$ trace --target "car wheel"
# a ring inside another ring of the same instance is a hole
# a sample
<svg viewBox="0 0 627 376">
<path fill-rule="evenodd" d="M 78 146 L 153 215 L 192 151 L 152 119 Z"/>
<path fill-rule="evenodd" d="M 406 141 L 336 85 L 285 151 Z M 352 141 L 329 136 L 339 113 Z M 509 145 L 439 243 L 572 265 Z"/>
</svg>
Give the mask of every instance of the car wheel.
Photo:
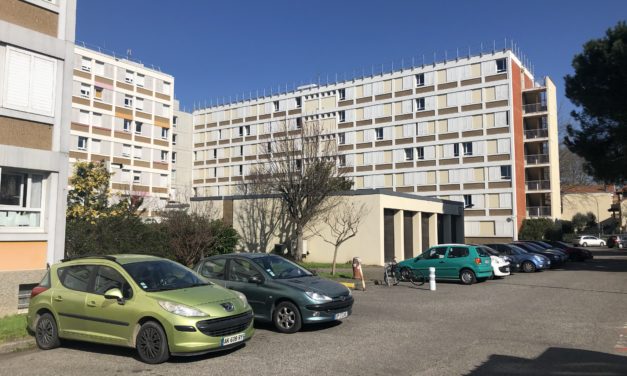
<svg viewBox="0 0 627 376">
<path fill-rule="evenodd" d="M 288 333 L 290 334 L 299 331 L 302 325 L 302 321 L 300 313 L 297 307 L 293 303 L 285 301 L 278 304 L 274 311 L 273 315 L 273 319 L 275 326 L 279 332 L 284 333 Z"/>
<path fill-rule="evenodd" d="M 137 335 L 136 342 L 136 348 L 139 356 L 142 361 L 149 364 L 157 364 L 165 362 L 170 357 L 166 334 L 160 324 L 153 321 L 148 321 L 142 325 Z"/>
<path fill-rule="evenodd" d="M 601 242 L 600 245 L 600 246 L 604 246 L 607 244 L 605 242 Z"/>
<path fill-rule="evenodd" d="M 462 283 L 466 285 L 470 285 L 476 282 L 476 278 L 475 274 L 472 270 L 468 269 L 463 269 L 460 273 L 460 279 Z"/>
<path fill-rule="evenodd" d="M 45 350 L 53 349 L 60 346 L 60 340 L 58 334 L 58 328 L 55 320 L 52 314 L 48 313 L 42 314 L 37 321 L 35 331 L 36 343 L 39 348 Z"/>
<path fill-rule="evenodd" d="M 524 261 L 522 265 L 522 270 L 527 273 L 531 273 L 536 271 L 536 267 L 534 263 L 530 261 Z"/>
<path fill-rule="evenodd" d="M 619 245 L 618 243 L 618 248 L 621 249 L 623 248 L 623 244 L 621 242 Z"/>
<path fill-rule="evenodd" d="M 587 243 L 585 241 L 582 245 L 583 247 L 587 247 Z"/>
</svg>

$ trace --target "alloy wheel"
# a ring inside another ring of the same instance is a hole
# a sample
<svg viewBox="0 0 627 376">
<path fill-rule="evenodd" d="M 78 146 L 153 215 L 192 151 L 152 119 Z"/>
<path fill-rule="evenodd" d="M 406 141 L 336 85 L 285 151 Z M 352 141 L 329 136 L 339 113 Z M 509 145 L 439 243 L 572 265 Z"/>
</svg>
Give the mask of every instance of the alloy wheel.
<svg viewBox="0 0 627 376">
<path fill-rule="evenodd" d="M 162 346 L 162 339 L 156 328 L 148 327 L 143 330 L 138 340 L 138 350 L 141 351 L 144 356 L 149 359 L 153 359 L 157 358 L 161 350 Z"/>
<path fill-rule="evenodd" d="M 291 329 L 294 325 L 296 321 L 296 316 L 295 312 L 288 307 L 283 306 L 279 311 L 277 315 L 277 324 L 285 329 Z"/>
<path fill-rule="evenodd" d="M 45 346 L 49 346 L 54 340 L 54 328 L 52 323 L 49 318 L 44 317 L 39 320 L 37 324 L 36 331 L 36 335 L 38 342 Z"/>
</svg>

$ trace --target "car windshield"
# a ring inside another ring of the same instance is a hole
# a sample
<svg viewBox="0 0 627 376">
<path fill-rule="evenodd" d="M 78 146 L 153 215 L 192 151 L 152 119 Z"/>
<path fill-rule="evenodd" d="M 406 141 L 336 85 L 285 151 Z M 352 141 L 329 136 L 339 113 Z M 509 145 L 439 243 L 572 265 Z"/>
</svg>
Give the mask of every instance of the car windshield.
<svg viewBox="0 0 627 376">
<path fill-rule="evenodd" d="M 191 270 L 179 264 L 169 260 L 156 260 L 154 261 L 146 261 L 123 264 L 122 266 L 131 276 L 136 283 L 145 291 L 150 292 L 181 289 L 212 284 Z"/>
<path fill-rule="evenodd" d="M 550 244 L 542 241 L 538 241 L 533 244 L 535 244 L 543 247 L 549 249 L 554 247 Z"/>
<path fill-rule="evenodd" d="M 490 254 L 482 247 L 476 247 L 477 253 L 480 257 L 490 257 Z"/>
<path fill-rule="evenodd" d="M 500 253 L 494 249 L 487 246 L 484 246 L 480 248 L 484 250 L 487 252 L 492 255 L 496 256 L 500 256 Z"/>
<path fill-rule="evenodd" d="M 511 250 L 515 253 L 520 254 L 525 254 L 529 253 L 529 252 L 522 248 L 515 245 L 510 244 L 509 246 Z"/>
<path fill-rule="evenodd" d="M 274 279 L 286 279 L 303 277 L 308 276 L 313 276 L 313 274 L 304 268 L 282 257 L 274 255 L 270 255 L 265 257 L 253 258 L 254 262 L 260 266 Z"/>
</svg>

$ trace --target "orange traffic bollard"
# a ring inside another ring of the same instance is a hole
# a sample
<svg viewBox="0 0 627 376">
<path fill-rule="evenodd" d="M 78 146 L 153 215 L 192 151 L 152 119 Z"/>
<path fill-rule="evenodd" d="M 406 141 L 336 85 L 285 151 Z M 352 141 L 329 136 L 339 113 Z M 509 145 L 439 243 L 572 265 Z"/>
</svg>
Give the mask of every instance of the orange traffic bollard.
<svg viewBox="0 0 627 376">
<path fill-rule="evenodd" d="M 358 257 L 354 257 L 353 260 L 352 264 L 353 270 L 353 279 L 361 279 L 362 289 L 364 292 L 366 289 L 365 282 L 362 270 L 361 259 Z"/>
</svg>

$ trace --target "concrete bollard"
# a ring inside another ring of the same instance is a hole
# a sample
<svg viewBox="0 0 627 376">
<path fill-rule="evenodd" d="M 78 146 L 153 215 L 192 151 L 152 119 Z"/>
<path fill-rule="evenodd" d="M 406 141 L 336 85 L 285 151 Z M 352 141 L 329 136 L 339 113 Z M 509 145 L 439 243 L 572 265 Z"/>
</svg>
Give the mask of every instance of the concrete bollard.
<svg viewBox="0 0 627 376">
<path fill-rule="evenodd" d="M 433 267 L 429 267 L 429 282 L 430 290 L 432 291 L 436 291 L 435 268 Z"/>
</svg>

